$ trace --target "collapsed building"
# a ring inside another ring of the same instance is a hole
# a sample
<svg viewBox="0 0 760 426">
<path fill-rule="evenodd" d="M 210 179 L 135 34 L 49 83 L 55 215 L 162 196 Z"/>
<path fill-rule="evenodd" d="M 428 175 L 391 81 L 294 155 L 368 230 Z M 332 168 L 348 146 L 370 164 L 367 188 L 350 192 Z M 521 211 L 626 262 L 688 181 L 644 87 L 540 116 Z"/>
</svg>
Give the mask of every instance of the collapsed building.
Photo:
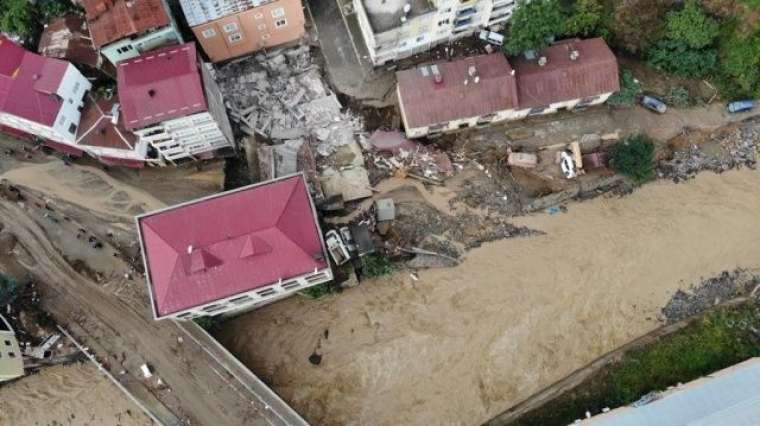
<svg viewBox="0 0 760 426">
<path fill-rule="evenodd" d="M 271 1 L 259 0 L 223 0 L 219 1 L 201 0 L 179 0 L 187 21 L 201 46 L 212 62 L 218 62 L 252 53 L 266 48 L 270 48 L 298 41 L 305 35 L 305 19 L 301 0 L 275 0 Z"/>
<path fill-rule="evenodd" d="M 616 58 L 602 38 L 584 40 L 576 39 L 563 40 L 548 47 L 535 59 L 519 57 L 510 63 L 501 53 L 465 58 L 449 62 L 441 62 L 397 72 L 399 106 L 407 137 L 435 136 L 444 133 L 472 127 L 483 127 L 496 122 L 522 119 L 526 117 L 554 113 L 561 109 L 576 110 L 603 103 L 615 92 L 619 90 L 618 64 Z"/>
<path fill-rule="evenodd" d="M 441 0 L 353 0 L 351 18 L 355 15 L 372 63 L 377 66 L 414 55 L 426 51 L 439 44 L 471 36 L 474 32 L 484 28 L 501 26 L 509 20 L 516 6 L 515 0 L 475 0 L 463 1 Z"/>
<path fill-rule="evenodd" d="M 38 53 L 44 56 L 68 61 L 87 70 L 95 70 L 101 68 L 102 58 L 92 43 L 89 31 L 85 21 L 80 15 L 68 14 L 61 17 L 55 18 L 46 25 L 42 33 L 38 46 Z"/>
</svg>

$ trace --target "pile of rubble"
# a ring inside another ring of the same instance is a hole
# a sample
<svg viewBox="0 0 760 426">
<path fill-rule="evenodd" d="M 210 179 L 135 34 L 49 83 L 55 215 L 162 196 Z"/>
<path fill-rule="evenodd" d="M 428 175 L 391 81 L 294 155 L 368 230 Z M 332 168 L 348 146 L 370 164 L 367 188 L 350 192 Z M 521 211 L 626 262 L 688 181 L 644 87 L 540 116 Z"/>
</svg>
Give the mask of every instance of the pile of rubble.
<svg viewBox="0 0 760 426">
<path fill-rule="evenodd" d="M 455 165 L 447 153 L 433 146 L 428 146 L 406 139 L 402 132 L 392 131 L 379 131 L 373 133 L 369 139 L 362 139 L 362 144 L 369 154 L 375 167 L 386 171 L 391 175 L 416 179 L 431 184 L 443 184 L 443 178 L 453 174 Z"/>
<path fill-rule="evenodd" d="M 758 149 L 760 145 L 760 120 L 748 121 L 729 131 L 722 131 L 711 137 L 710 144 L 714 144 L 717 148 L 708 150 L 696 145 L 692 145 L 686 149 L 678 150 L 673 153 L 672 159 L 660 162 L 657 170 L 659 178 L 670 178 L 676 183 L 693 177 L 702 170 L 709 170 L 719 173 L 743 166 L 754 168 L 757 161 Z"/>
<path fill-rule="evenodd" d="M 760 277 L 744 270 L 738 270 L 733 272 L 724 271 L 721 275 L 704 280 L 698 285 L 687 292 L 680 290 L 676 292 L 668 303 L 661 311 L 668 323 L 673 323 L 701 313 L 718 304 L 742 295 L 745 295 L 757 290 L 760 283 Z"/>
</svg>

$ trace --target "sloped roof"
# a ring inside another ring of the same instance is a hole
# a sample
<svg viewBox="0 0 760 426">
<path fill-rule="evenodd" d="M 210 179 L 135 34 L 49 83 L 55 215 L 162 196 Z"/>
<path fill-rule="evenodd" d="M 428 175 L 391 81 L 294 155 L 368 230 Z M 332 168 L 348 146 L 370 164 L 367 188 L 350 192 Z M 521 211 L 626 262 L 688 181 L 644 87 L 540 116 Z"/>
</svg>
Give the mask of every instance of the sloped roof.
<svg viewBox="0 0 760 426">
<path fill-rule="evenodd" d="M 94 45 L 99 48 L 118 40 L 156 28 L 164 27 L 170 24 L 170 19 L 161 0 L 82 0 L 82 4 L 85 10 L 87 20 Z"/>
<path fill-rule="evenodd" d="M 442 83 L 436 83 L 430 65 L 397 72 L 400 100 L 403 105 L 407 126 L 411 128 L 421 127 L 453 120 L 478 116 L 517 107 L 517 91 L 511 67 L 503 54 L 496 53 L 488 55 L 481 55 L 448 62 L 440 62 L 436 64 L 442 78 Z M 467 73 L 472 65 L 477 71 L 478 83 Z M 467 79 L 469 84 L 464 84 Z"/>
<path fill-rule="evenodd" d="M 118 92 L 127 129 L 134 130 L 171 119 L 185 116 L 207 110 L 207 106 L 197 61 L 196 49 L 193 42 L 181 45 L 155 50 L 135 58 L 120 62 L 117 67 Z"/>
<path fill-rule="evenodd" d="M 26 50 L 4 37 L 0 36 L 0 111 L 8 113 L 38 123 L 48 126 L 53 126 L 63 101 L 55 94 L 69 64 L 56 59 L 46 58 Z"/>
<path fill-rule="evenodd" d="M 571 39 L 558 42 L 542 51 L 540 55 L 547 58 L 547 64 L 541 67 L 536 60 L 528 60 L 521 56 L 513 60 L 512 64 L 516 72 L 518 95 L 520 109 L 545 106 L 553 103 L 594 96 L 619 90 L 618 65 L 616 57 L 601 37 L 587 40 Z M 580 56 L 572 61 L 570 53 L 574 49 Z"/>
<path fill-rule="evenodd" d="M 68 14 L 63 17 L 53 19 L 45 28 L 41 36 L 37 51 L 43 56 L 67 60 L 77 64 L 81 64 L 89 66 L 93 68 L 97 68 L 99 64 L 99 54 L 89 39 L 90 35 L 86 27 L 84 19 L 78 15 Z"/>
<path fill-rule="evenodd" d="M 119 110 L 118 97 L 115 96 L 109 100 L 103 99 L 96 100 L 89 92 L 85 99 L 85 105 L 83 110 L 76 140 L 78 145 L 83 145 L 132 151 L 137 138 L 133 133 L 125 128 L 123 115 Z M 115 125 L 112 120 L 116 114 L 118 119 Z"/>
<path fill-rule="evenodd" d="M 328 267 L 327 259 L 322 244 L 321 235 L 305 182 L 301 175 L 294 175 L 220 194 L 138 217 L 138 225 L 156 316 L 161 317 L 278 282 Z"/>
</svg>

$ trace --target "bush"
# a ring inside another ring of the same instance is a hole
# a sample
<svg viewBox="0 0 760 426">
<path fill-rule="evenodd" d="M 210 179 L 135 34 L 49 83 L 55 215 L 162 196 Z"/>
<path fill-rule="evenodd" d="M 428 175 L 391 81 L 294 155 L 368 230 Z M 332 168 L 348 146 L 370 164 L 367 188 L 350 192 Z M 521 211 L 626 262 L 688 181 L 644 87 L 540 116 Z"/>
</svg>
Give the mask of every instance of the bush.
<svg viewBox="0 0 760 426">
<path fill-rule="evenodd" d="M 518 0 L 516 8 L 510 22 L 510 26 L 506 37 L 507 41 L 504 46 L 505 53 L 512 55 L 518 55 L 529 50 L 539 51 L 547 47 L 551 38 L 564 33 L 564 17 L 559 0 Z"/>
<path fill-rule="evenodd" d="M 611 96 L 608 100 L 608 104 L 615 106 L 631 106 L 635 104 L 639 93 L 641 92 L 641 86 L 630 71 L 626 69 L 620 69 L 620 90 Z"/>
<path fill-rule="evenodd" d="M 661 71 L 686 77 L 699 78 L 712 74 L 716 69 L 718 60 L 718 56 L 716 50 L 711 48 L 699 49 L 690 48 L 686 42 L 669 39 L 665 39 L 658 42 L 651 48 L 647 51 L 646 58 L 648 65 Z"/>
<path fill-rule="evenodd" d="M 332 282 L 327 282 L 310 287 L 299 292 L 309 298 L 314 299 L 318 299 L 329 294 L 338 292 L 335 286 Z"/>
<path fill-rule="evenodd" d="M 632 178 L 635 182 L 640 184 L 653 178 L 654 174 L 653 164 L 654 152 L 654 144 L 650 138 L 643 134 L 638 134 L 627 138 L 615 145 L 612 151 L 612 166 L 619 172 Z"/>
<path fill-rule="evenodd" d="M 0 274 L 0 306 L 4 306 L 13 302 L 17 298 L 19 290 L 19 286 L 16 280 L 6 275 Z"/>
<path fill-rule="evenodd" d="M 36 23 L 34 6 L 27 0 L 0 0 L 0 31 L 26 38 L 33 36 L 38 31 L 38 24 Z"/>
<path fill-rule="evenodd" d="M 676 86 L 671 88 L 669 92 L 665 97 L 665 102 L 678 108 L 686 108 L 694 104 L 689 92 L 685 87 L 681 86 Z"/>
<path fill-rule="evenodd" d="M 601 34 L 600 26 L 602 19 L 604 8 L 599 0 L 577 0 L 573 8 L 572 13 L 567 19 L 565 25 L 565 33 L 569 36 L 576 36 L 585 38 Z"/>
<path fill-rule="evenodd" d="M 193 321 L 206 331 L 211 332 L 215 331 L 221 323 L 221 317 L 215 316 L 204 316 L 193 319 Z"/>
<path fill-rule="evenodd" d="M 760 29 L 753 34 L 745 37 L 737 33 L 730 34 L 721 44 L 719 70 L 719 85 L 723 98 L 760 97 Z"/>
<path fill-rule="evenodd" d="M 701 49 L 712 44 L 718 35 L 720 30 L 717 22 L 706 14 L 698 2 L 694 0 L 688 0 L 685 4 L 682 10 L 668 12 L 666 19 L 666 37 L 670 39 L 682 42 L 692 49 Z"/>
<path fill-rule="evenodd" d="M 391 274 L 394 270 L 393 266 L 388 258 L 380 255 L 368 255 L 361 258 L 362 264 L 362 269 L 364 276 L 370 278 Z"/>
</svg>

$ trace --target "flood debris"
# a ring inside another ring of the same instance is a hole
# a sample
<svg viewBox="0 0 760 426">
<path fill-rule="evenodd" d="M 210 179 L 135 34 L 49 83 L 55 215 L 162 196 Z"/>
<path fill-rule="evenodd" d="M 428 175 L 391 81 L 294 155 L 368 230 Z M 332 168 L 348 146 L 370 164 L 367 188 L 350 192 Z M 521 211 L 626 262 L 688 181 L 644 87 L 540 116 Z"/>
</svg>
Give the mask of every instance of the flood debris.
<svg viewBox="0 0 760 426">
<path fill-rule="evenodd" d="M 746 270 L 739 269 L 731 272 L 725 271 L 715 277 L 704 279 L 686 291 L 678 290 L 662 310 L 662 314 L 668 323 L 673 323 L 704 312 L 714 306 L 739 296 L 750 294 L 760 284 L 760 276 Z"/>
</svg>

